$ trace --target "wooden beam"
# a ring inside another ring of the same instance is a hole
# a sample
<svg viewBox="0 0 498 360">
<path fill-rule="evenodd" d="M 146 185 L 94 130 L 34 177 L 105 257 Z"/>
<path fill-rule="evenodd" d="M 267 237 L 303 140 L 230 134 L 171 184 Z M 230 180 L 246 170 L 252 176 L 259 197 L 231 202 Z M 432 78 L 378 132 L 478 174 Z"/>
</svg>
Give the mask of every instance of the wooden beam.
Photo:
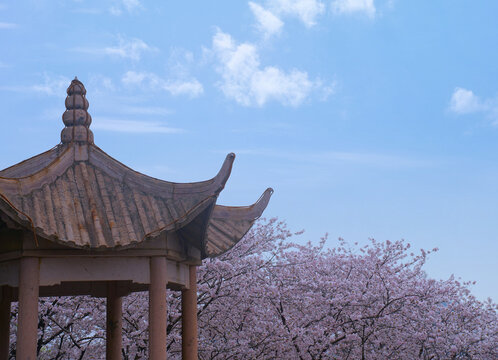
<svg viewBox="0 0 498 360">
<path fill-rule="evenodd" d="M 198 360 L 198 339 L 197 316 L 197 289 L 196 270 L 196 266 L 190 266 L 189 271 L 189 288 L 182 290 L 182 360 Z"/>
<path fill-rule="evenodd" d="M 111 281 L 107 283 L 107 303 L 106 339 L 106 360 L 121 360 L 122 338 L 122 298 L 118 292 L 118 283 L 115 281 Z"/>
<path fill-rule="evenodd" d="M 149 360 L 166 360 L 166 344 L 167 308 L 166 290 L 167 282 L 167 265 L 165 257 L 150 257 L 150 275 L 149 298 Z"/>
<path fill-rule="evenodd" d="M 20 260 L 19 291 L 19 304 L 16 359 L 21 360 L 36 360 L 37 354 L 37 337 L 38 315 L 39 279 L 39 259 L 32 257 L 25 257 Z"/>
<path fill-rule="evenodd" d="M 1 290 L 0 307 L 0 360 L 8 360 L 9 356 L 10 325 L 11 305 L 11 299 L 10 288 L 7 286 L 3 286 Z"/>
</svg>

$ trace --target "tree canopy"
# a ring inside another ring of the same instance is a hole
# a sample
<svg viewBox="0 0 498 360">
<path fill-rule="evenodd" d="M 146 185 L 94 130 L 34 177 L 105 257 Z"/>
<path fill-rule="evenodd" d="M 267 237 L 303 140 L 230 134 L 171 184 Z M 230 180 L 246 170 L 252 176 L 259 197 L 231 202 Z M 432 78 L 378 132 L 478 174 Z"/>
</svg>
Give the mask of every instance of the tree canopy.
<svg viewBox="0 0 498 360">
<path fill-rule="evenodd" d="M 199 359 L 491 359 L 497 359 L 498 328 L 497 305 L 490 300 L 480 302 L 469 292 L 470 283 L 461 283 L 453 277 L 446 280 L 433 280 L 422 269 L 431 251 L 411 252 L 409 244 L 402 240 L 378 242 L 372 238 L 367 245 L 349 244 L 341 238 L 336 248 L 325 248 L 325 237 L 316 245 L 309 243 L 303 245 L 292 241 L 292 235 L 284 223 L 272 220 L 259 222 L 235 248 L 217 258 L 205 260 L 198 270 Z M 39 359 L 93 359 L 102 357 L 105 341 L 105 300 L 87 297 L 63 297 L 40 299 L 38 353 Z M 147 338 L 148 304 L 147 293 L 134 293 L 123 300 L 123 358 L 128 359 L 147 358 Z M 181 359 L 181 304 L 179 292 L 169 291 L 168 296 L 168 353 L 170 358 Z M 11 326 L 12 357 L 15 353 L 15 326 Z"/>
</svg>

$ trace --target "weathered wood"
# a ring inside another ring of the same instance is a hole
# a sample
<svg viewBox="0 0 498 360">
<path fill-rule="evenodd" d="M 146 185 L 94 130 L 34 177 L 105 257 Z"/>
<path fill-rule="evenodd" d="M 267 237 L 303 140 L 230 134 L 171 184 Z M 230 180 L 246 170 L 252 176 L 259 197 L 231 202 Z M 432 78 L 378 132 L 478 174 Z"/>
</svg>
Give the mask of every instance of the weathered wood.
<svg viewBox="0 0 498 360">
<path fill-rule="evenodd" d="M 69 246 L 99 248 L 112 248 L 118 245 L 127 246 L 144 241 L 149 235 L 155 236 L 161 233 L 176 230 L 189 225 L 197 230 L 187 229 L 189 239 L 195 239 L 194 244 L 202 244 L 209 213 L 205 210 L 213 206 L 218 192 L 222 189 L 230 173 L 234 155 L 228 156 L 218 174 L 213 179 L 203 182 L 184 184 L 177 184 L 154 179 L 135 172 L 114 160 L 90 143 L 91 154 L 88 161 L 76 161 L 69 150 L 61 151 L 61 160 L 55 160 L 46 168 L 27 178 L 16 179 L 0 179 L 0 192 L 5 193 L 17 202 L 22 211 L 33 220 L 37 235 Z M 5 199 L 0 202 L 0 209 L 17 212 L 20 218 L 25 217 L 18 210 L 5 208 Z M 235 210 L 231 212 L 237 217 L 242 211 Z M 38 177 L 44 177 L 49 179 L 40 183 Z M 64 146 L 69 148 L 77 145 L 70 143 Z M 22 223 L 24 227 L 29 220 L 27 217 Z M 244 212 L 254 211 L 254 206 Z M 113 169 L 110 173 L 105 170 L 109 167 Z M 31 182 L 41 185 L 35 188 Z M 115 200 L 111 202 L 111 194 Z"/>
<path fill-rule="evenodd" d="M 12 178 L 25 177 L 33 174 L 37 172 L 50 165 L 53 161 L 57 159 L 60 155 L 61 146 L 57 146 L 40 154 L 25 160 L 20 163 L 14 165 L 0 171 L 0 177 L 8 178 Z"/>
<path fill-rule="evenodd" d="M 46 211 L 46 215 L 48 222 L 48 228 L 53 229 L 57 229 L 53 208 L 54 208 L 52 198 L 50 187 L 47 183 L 43 187 L 44 203 L 45 201 Z"/>
<path fill-rule="evenodd" d="M 151 196 L 152 197 L 148 197 L 152 211 L 157 222 L 160 228 L 164 228 L 166 225 L 165 221 L 164 223 L 164 218 L 156 200 L 155 197 Z"/>
<path fill-rule="evenodd" d="M 197 289 L 196 266 L 189 266 L 189 287 L 183 290 L 182 291 L 182 360 L 198 360 L 198 337 L 197 314 Z"/>
<path fill-rule="evenodd" d="M 75 219 L 75 212 L 70 213 L 69 208 L 70 204 L 67 203 L 72 200 L 65 198 L 68 191 L 64 188 L 66 183 L 62 180 L 58 178 L 56 185 L 59 197 L 62 212 L 63 216 L 63 219 L 67 219 L 66 221 L 62 221 L 65 227 L 65 234 L 67 238 L 72 240 L 77 245 L 81 244 L 79 233 L 79 231 L 73 233 L 73 228 L 72 223 Z"/>
<path fill-rule="evenodd" d="M 129 241 L 127 242 L 131 242 L 133 240 L 137 241 L 137 236 L 134 229 L 132 221 L 130 217 L 128 208 L 126 205 L 123 193 L 122 188 L 118 183 L 114 183 L 114 192 L 117 198 L 121 213 L 122 219 L 125 224 Z"/>
<path fill-rule="evenodd" d="M 39 280 L 39 258 L 25 257 L 20 260 L 19 291 L 19 306 L 18 315 L 17 344 L 16 359 L 23 360 L 36 360 L 37 354 L 37 336 L 38 314 Z"/>
<path fill-rule="evenodd" d="M 51 192 L 53 201 L 54 209 L 54 216 L 56 223 L 56 233 L 60 236 L 62 235 L 60 234 L 65 234 L 65 223 L 60 221 L 59 220 L 59 219 L 63 219 L 65 215 L 63 212 L 62 207 L 62 203 L 60 197 L 59 192 L 56 186 L 56 182 L 48 186 L 51 188 Z"/>
<path fill-rule="evenodd" d="M 31 193 L 31 192 L 40 188 L 45 184 L 52 183 L 56 178 L 61 176 L 74 161 L 74 148 L 68 148 L 62 152 L 60 156 L 54 160 L 51 164 L 49 164 L 50 171 L 39 171 L 32 175 L 28 177 L 20 177 L 18 180 L 21 186 L 22 190 L 21 195 L 27 195 Z"/>
<path fill-rule="evenodd" d="M 257 202 L 250 206 L 246 207 L 234 207 L 215 205 L 207 228 L 206 251 L 206 255 L 211 256 L 217 256 L 232 248 L 247 232 L 251 227 L 256 219 L 260 217 L 262 213 L 268 204 L 273 191 L 270 187 L 265 191 Z"/>
<path fill-rule="evenodd" d="M 106 218 L 107 218 L 107 223 L 110 229 L 112 237 L 116 245 L 119 245 L 120 243 L 119 239 L 124 235 L 121 231 L 120 227 L 117 222 L 114 215 L 113 209 L 106 185 L 102 176 L 99 172 L 91 167 L 89 167 L 90 173 L 95 180 L 98 185 L 100 192 Z"/>
<path fill-rule="evenodd" d="M 113 281 L 107 283 L 107 292 L 106 315 L 106 360 L 121 360 L 122 338 L 122 297 L 119 296 L 117 282 Z"/>
<path fill-rule="evenodd" d="M 104 236 L 103 226 L 103 222 L 99 213 L 99 208 L 97 205 L 97 199 L 100 198 L 100 194 L 97 194 L 94 190 L 95 187 L 90 184 L 89 176 L 85 162 L 81 162 L 77 165 L 77 169 L 81 178 L 83 179 L 82 184 L 84 188 L 84 193 L 88 198 L 88 204 L 90 212 L 90 216 L 86 219 L 91 219 L 90 223 L 94 230 L 94 235 L 96 238 L 96 243 L 102 246 L 113 247 L 114 242 L 111 237 L 107 242 Z"/>
<path fill-rule="evenodd" d="M 137 209 L 140 220 L 140 222 L 143 228 L 144 234 L 146 234 L 152 231 L 153 230 L 149 224 L 148 217 L 143 206 L 141 197 L 136 190 L 132 189 L 132 194 L 134 201 L 134 203 Z"/>
<path fill-rule="evenodd" d="M 77 215 L 75 225 L 78 227 L 81 237 L 82 244 L 90 244 L 90 246 L 96 246 L 97 243 L 96 238 L 93 215 L 90 208 L 90 198 L 87 199 L 87 194 L 80 166 L 81 163 L 73 165 L 73 168 L 69 169 L 67 175 L 69 179 L 69 190 L 68 194 L 71 198 Z"/>
<path fill-rule="evenodd" d="M 150 275 L 149 298 L 149 360 L 165 360 L 166 356 L 167 302 L 166 303 L 167 268 L 166 259 L 162 257 L 152 257 L 150 260 Z"/>
</svg>

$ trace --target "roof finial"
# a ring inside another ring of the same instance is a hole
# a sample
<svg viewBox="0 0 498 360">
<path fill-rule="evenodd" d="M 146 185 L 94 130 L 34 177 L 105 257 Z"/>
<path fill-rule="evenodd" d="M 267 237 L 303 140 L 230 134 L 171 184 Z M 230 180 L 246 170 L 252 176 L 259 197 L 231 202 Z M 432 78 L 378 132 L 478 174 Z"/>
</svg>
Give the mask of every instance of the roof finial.
<svg viewBox="0 0 498 360">
<path fill-rule="evenodd" d="M 93 134 L 89 127 L 91 123 L 92 119 L 90 115 L 87 111 L 89 104 L 86 98 L 86 90 L 82 82 L 79 81 L 76 76 L 67 89 L 68 95 L 65 100 L 66 110 L 62 117 L 66 127 L 62 130 L 61 137 L 62 143 L 69 143 L 73 142 L 84 143 L 93 143 Z"/>
</svg>

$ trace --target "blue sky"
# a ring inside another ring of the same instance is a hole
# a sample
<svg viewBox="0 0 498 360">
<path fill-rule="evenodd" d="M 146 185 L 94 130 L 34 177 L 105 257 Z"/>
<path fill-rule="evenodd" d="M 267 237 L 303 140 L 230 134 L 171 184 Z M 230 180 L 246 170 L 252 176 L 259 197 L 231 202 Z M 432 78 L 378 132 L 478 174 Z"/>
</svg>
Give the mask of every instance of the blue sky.
<svg viewBox="0 0 498 360">
<path fill-rule="evenodd" d="M 169 2 L 137 0 L 93 1 L 39 1 L 0 2 L 0 130 L 2 134 L 0 169 L 48 149 L 59 143 L 66 88 L 75 75 L 87 86 L 96 144 L 124 163 L 146 174 L 173 181 L 198 181 L 214 176 L 228 151 L 238 154 L 231 178 L 219 202 L 230 205 L 245 205 L 254 202 L 268 185 L 276 190 L 265 216 L 286 220 L 292 230 L 306 229 L 303 239 L 317 241 L 327 231 L 331 247 L 339 236 L 351 242 L 365 242 L 370 236 L 380 240 L 405 238 L 414 248 L 441 249 L 429 259 L 427 270 L 432 277 L 445 278 L 452 274 L 478 283 L 472 288 L 477 297 L 498 299 L 498 187 L 498 34 L 496 1 L 306 0 Z"/>
</svg>

